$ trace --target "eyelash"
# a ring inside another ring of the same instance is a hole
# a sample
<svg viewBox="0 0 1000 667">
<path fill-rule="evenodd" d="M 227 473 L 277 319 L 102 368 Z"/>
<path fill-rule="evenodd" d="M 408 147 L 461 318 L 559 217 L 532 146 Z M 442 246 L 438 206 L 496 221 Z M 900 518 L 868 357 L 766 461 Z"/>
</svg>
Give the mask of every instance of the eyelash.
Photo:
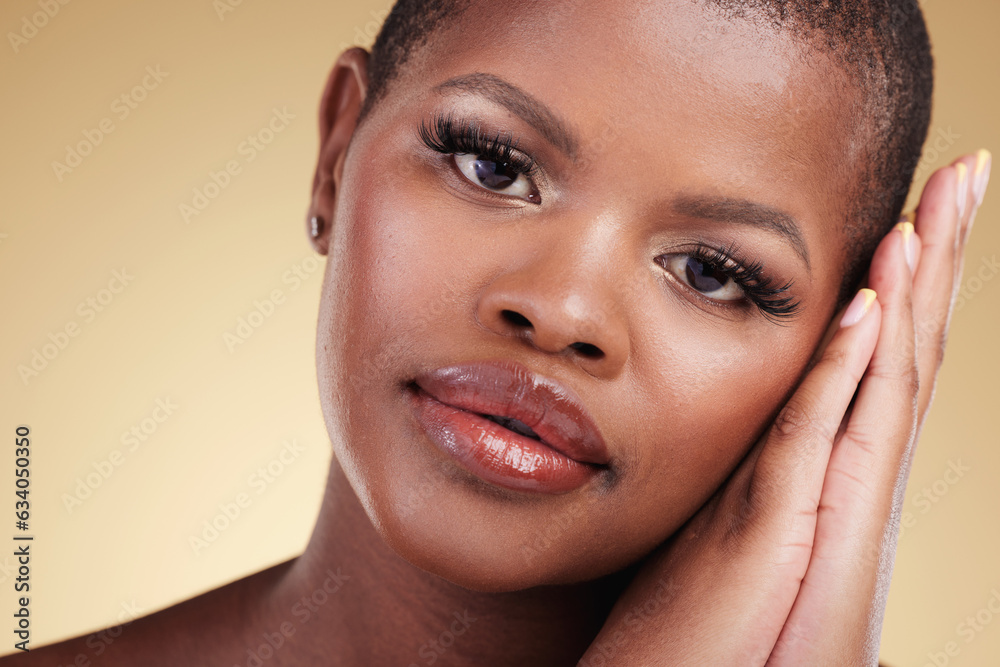
<svg viewBox="0 0 1000 667">
<path fill-rule="evenodd" d="M 443 154 L 470 154 L 500 164 L 505 164 L 514 171 L 530 178 L 539 170 L 533 158 L 517 150 L 517 143 L 509 133 L 488 134 L 475 120 L 459 121 L 450 115 L 436 115 L 431 121 L 422 121 L 419 131 L 420 138 L 430 149 Z"/>
<path fill-rule="evenodd" d="M 439 114 L 421 123 L 419 130 L 420 138 L 429 149 L 445 155 L 470 154 L 500 164 L 505 164 L 514 171 L 530 178 L 539 170 L 535 160 L 517 149 L 517 143 L 509 133 L 489 134 L 474 120 L 459 121 L 450 114 L 444 115 Z M 699 246 L 685 254 L 723 273 L 739 285 L 746 297 L 766 317 L 774 321 L 789 319 L 799 312 L 801 302 L 786 293 L 791 288 L 792 280 L 778 286 L 775 279 L 765 274 L 762 262 L 742 258 L 736 243 L 724 248 Z"/>
<path fill-rule="evenodd" d="M 763 263 L 758 260 L 750 260 L 741 256 L 737 244 L 732 244 L 724 248 L 716 248 L 700 246 L 689 251 L 682 253 L 719 271 L 733 280 L 743 291 L 752 304 L 757 307 L 764 316 L 773 321 L 779 321 L 791 318 L 800 311 L 801 302 L 787 293 L 793 284 L 791 280 L 779 285 L 775 279 L 765 273 Z"/>
</svg>

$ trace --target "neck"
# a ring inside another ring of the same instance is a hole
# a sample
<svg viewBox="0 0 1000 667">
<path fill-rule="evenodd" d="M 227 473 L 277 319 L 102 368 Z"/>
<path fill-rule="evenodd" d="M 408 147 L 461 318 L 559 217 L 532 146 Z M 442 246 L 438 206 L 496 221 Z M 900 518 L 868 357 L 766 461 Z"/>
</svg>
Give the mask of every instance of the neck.
<svg viewBox="0 0 1000 667">
<path fill-rule="evenodd" d="M 440 664 L 527 665 L 574 665 L 595 637 L 621 589 L 620 577 L 570 586 L 541 587 L 510 593 L 481 593 L 465 589 L 418 568 L 396 555 L 377 533 L 338 464 L 334 461 L 316 528 L 304 553 L 289 568 L 270 597 L 271 627 L 288 620 L 295 629 L 294 643 L 328 664 L 350 665 L 377 664 L 423 665 Z"/>
</svg>

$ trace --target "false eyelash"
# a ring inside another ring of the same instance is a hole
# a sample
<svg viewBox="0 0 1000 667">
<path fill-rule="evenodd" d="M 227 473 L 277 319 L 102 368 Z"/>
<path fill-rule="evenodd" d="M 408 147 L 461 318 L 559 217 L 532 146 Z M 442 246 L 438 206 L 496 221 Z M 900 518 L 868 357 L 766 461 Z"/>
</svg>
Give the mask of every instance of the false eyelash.
<svg viewBox="0 0 1000 667">
<path fill-rule="evenodd" d="M 423 121 L 419 130 L 420 138 L 430 149 L 443 154 L 470 154 L 500 164 L 504 164 L 518 173 L 530 176 L 536 172 L 538 167 L 533 159 L 517 149 L 517 143 L 509 133 L 488 134 L 475 120 L 459 121 L 450 115 L 437 115 L 429 122 Z"/>
<path fill-rule="evenodd" d="M 751 261 L 740 257 L 738 245 L 732 244 L 725 248 L 707 248 L 702 246 L 687 253 L 691 257 L 720 271 L 736 282 L 755 306 L 768 318 L 777 321 L 794 316 L 800 310 L 801 302 L 786 293 L 792 285 L 792 280 L 778 286 L 775 280 L 764 273 L 763 263 L 755 260 Z"/>
</svg>

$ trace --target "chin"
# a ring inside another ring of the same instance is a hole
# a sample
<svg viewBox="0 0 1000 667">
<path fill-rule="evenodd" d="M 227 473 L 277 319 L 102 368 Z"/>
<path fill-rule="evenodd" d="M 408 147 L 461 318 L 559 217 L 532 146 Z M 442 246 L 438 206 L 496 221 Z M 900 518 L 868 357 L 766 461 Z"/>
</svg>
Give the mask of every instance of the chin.
<svg viewBox="0 0 1000 667">
<path fill-rule="evenodd" d="M 476 592 L 499 593 L 519 591 L 541 586 L 573 584 L 601 577 L 609 572 L 591 571 L 578 562 L 565 562 L 558 550 L 525 552 L 518 542 L 506 543 L 493 539 L 483 539 L 478 530 L 459 525 L 447 526 L 429 517 L 410 517 L 405 518 L 393 517 L 386 521 L 375 522 L 376 528 L 388 546 L 399 556 L 414 566 L 459 586 Z"/>
<path fill-rule="evenodd" d="M 375 389 L 368 385 L 360 393 L 330 387 L 330 396 L 340 397 L 340 404 L 331 404 L 326 416 L 337 459 L 374 530 L 395 554 L 417 568 L 472 591 L 494 593 L 521 591 L 541 586 L 570 585 L 599 579 L 628 567 L 646 555 L 676 527 L 666 515 L 660 514 L 661 526 L 648 521 L 628 521 L 621 508 L 629 506 L 626 490 L 599 475 L 567 492 L 519 489 L 520 480 L 494 483 L 437 447 L 409 410 L 405 387 Z"/>
<path fill-rule="evenodd" d="M 515 592 L 540 586 L 567 585 L 598 579 L 624 568 L 641 558 L 660 539 L 651 537 L 648 545 L 629 544 L 623 540 L 598 539 L 602 532 L 595 513 L 587 513 L 588 503 L 596 502 L 575 497 L 548 497 L 514 493 L 489 485 L 463 471 L 435 460 L 428 466 L 419 465 L 419 456 L 405 457 L 413 465 L 355 469 L 347 474 L 376 532 L 396 555 L 418 568 L 464 588 L 485 593 Z"/>
</svg>

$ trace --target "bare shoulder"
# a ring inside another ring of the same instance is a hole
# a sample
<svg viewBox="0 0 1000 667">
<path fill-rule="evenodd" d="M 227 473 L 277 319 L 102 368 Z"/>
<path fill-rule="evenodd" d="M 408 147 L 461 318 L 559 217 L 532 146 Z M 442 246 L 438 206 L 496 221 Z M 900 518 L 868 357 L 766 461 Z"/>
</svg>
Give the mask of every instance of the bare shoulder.
<svg viewBox="0 0 1000 667">
<path fill-rule="evenodd" d="M 226 664 L 221 661 L 239 653 L 243 647 L 243 630 L 253 623 L 248 616 L 254 600 L 281 575 L 289 563 L 283 563 L 136 620 L 27 651 L 4 656 L 0 660 L 5 667 L 103 667 L 143 665 L 147 667 L 175 667 L 179 665 Z"/>
</svg>

